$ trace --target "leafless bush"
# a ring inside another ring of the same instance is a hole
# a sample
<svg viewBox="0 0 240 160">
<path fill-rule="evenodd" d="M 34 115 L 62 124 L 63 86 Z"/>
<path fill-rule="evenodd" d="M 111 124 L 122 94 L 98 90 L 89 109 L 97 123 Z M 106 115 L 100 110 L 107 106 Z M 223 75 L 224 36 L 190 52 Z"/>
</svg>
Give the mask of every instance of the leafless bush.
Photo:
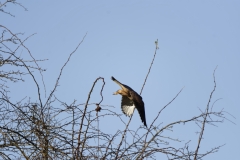
<svg viewBox="0 0 240 160">
<path fill-rule="evenodd" d="M 86 159 L 155 159 L 156 153 L 161 153 L 171 160 L 176 159 L 201 159 L 209 154 L 214 153 L 219 150 L 220 146 L 215 147 L 204 153 L 200 153 L 199 150 L 205 129 L 205 125 L 213 125 L 217 123 L 222 123 L 225 118 L 224 110 L 214 111 L 212 107 L 215 103 L 211 100 L 216 88 L 215 69 L 213 75 L 214 85 L 206 106 L 205 111 L 199 113 L 184 120 L 175 121 L 164 126 L 157 121 L 162 111 L 168 107 L 178 96 L 182 92 L 182 88 L 170 102 L 161 108 L 148 129 L 141 126 L 136 130 L 132 130 L 129 126 L 132 116 L 127 124 L 122 121 L 121 115 L 112 111 L 110 107 L 102 107 L 103 96 L 102 91 L 104 90 L 105 82 L 103 77 L 96 78 L 88 94 L 87 101 L 83 104 L 77 104 L 75 99 L 70 105 L 54 96 L 65 67 L 70 61 L 71 56 L 73 55 L 84 40 L 86 34 L 74 50 L 70 53 L 68 58 L 62 67 L 56 80 L 56 82 L 47 98 L 43 101 L 40 89 L 39 81 L 45 86 L 42 71 L 46 71 L 40 67 L 39 63 L 45 60 L 36 60 L 30 51 L 24 44 L 30 36 L 22 40 L 19 36 L 24 36 L 20 33 L 12 33 L 7 27 L 0 25 L 1 30 L 0 51 L 0 75 L 1 79 L 0 88 L 1 95 L 0 100 L 0 155 L 2 159 Z M 30 76 L 37 88 L 38 99 L 37 102 L 32 100 L 31 97 L 20 100 L 14 103 L 9 96 L 14 93 L 9 92 L 7 82 L 24 82 L 24 76 Z M 199 138 L 195 140 L 190 139 L 184 143 L 172 137 L 165 137 L 164 134 L 167 130 L 172 130 L 175 125 L 193 123 L 197 124 L 200 128 Z M 118 130 L 113 134 L 99 129 L 99 125 L 103 117 L 109 119 L 113 117 L 126 125 L 124 130 Z M 89 102 L 96 83 L 102 83 L 102 88 L 98 91 L 102 101 L 90 104 Z M 140 94 L 143 90 L 158 50 L 158 46 L 156 41 L 156 49 Z M 7 1 L 0 5 L 1 12 L 8 13 L 2 8 L 8 3 L 15 3 L 20 4 L 15 1 Z M 169 144 L 173 141 L 179 142 L 182 146 L 177 148 Z M 28 55 L 30 60 L 26 60 L 20 56 L 22 52 Z M 198 146 L 192 146 L 189 145 L 189 141 L 198 141 Z M 40 74 L 42 79 L 37 79 L 35 74 Z M 126 142 L 126 137 L 131 140 Z M 25 50 L 20 52 L 20 48 Z M 106 111 L 101 114 L 101 110 Z M 46 92 L 44 86 L 43 90 Z"/>
</svg>

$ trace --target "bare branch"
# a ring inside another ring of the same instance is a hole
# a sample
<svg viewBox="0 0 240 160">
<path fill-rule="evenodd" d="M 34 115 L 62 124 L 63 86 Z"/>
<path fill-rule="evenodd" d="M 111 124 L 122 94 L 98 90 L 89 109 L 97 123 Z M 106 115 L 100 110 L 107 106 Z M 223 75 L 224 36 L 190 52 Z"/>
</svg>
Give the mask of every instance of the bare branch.
<svg viewBox="0 0 240 160">
<path fill-rule="evenodd" d="M 88 33 L 86 33 L 82 40 L 72 52 L 69 56 L 67 60 L 63 66 L 62 67 L 60 71 L 59 75 L 57 79 L 54 87 L 52 91 L 48 97 L 48 98 L 44 106 L 44 109 L 46 105 L 47 105 L 53 94 L 56 90 L 57 86 L 58 88 L 59 81 L 61 77 L 63 70 L 70 60 L 71 56 L 75 53 L 84 40 L 87 34 Z"/>
<path fill-rule="evenodd" d="M 214 83 L 214 87 L 210 95 L 207 105 L 205 113 L 204 120 L 202 124 L 202 128 L 199 136 L 198 143 L 195 153 L 194 160 L 197 160 L 198 152 L 201 142 L 204 131 L 207 118 L 207 117 L 209 110 L 209 106 L 212 99 L 213 93 L 215 92 L 216 86 L 215 76 L 215 72 L 217 68 L 217 66 L 214 70 L 213 75 Z"/>
</svg>

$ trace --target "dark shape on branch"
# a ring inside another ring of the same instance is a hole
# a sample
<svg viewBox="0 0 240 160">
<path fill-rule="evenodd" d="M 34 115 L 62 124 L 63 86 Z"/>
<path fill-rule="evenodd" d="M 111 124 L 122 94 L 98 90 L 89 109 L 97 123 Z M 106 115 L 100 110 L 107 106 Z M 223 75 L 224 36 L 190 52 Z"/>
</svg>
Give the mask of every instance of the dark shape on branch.
<svg viewBox="0 0 240 160">
<path fill-rule="evenodd" d="M 100 112 L 101 110 L 101 106 L 100 108 L 99 104 L 96 104 L 97 108 L 95 110 L 96 112 Z"/>
</svg>

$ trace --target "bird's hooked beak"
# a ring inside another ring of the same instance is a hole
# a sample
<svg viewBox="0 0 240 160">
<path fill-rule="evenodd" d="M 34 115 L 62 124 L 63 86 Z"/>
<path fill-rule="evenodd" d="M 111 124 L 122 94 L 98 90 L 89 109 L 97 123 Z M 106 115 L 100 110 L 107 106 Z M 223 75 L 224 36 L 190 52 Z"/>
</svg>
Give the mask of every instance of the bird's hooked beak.
<svg viewBox="0 0 240 160">
<path fill-rule="evenodd" d="M 113 95 L 117 95 L 119 93 L 115 92 L 114 91 Z"/>
</svg>

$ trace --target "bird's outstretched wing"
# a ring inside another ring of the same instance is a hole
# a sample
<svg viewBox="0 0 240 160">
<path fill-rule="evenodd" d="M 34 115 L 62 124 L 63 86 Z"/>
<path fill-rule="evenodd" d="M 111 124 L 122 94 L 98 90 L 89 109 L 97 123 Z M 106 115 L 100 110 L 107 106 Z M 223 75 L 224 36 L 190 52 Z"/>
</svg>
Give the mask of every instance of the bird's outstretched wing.
<svg viewBox="0 0 240 160">
<path fill-rule="evenodd" d="M 112 76 L 111 79 L 116 83 L 123 89 L 126 90 L 126 89 L 129 90 L 134 90 L 132 88 L 124 84 L 123 84 L 117 80 Z"/>
<path fill-rule="evenodd" d="M 142 98 L 139 94 L 134 91 L 130 92 L 130 93 L 133 98 L 133 102 L 135 106 L 139 113 L 141 119 L 145 126 L 147 127 L 145 114 L 144 101 L 143 103 Z"/>
<path fill-rule="evenodd" d="M 124 85 L 117 80 L 112 76 L 111 79 L 116 83 L 123 89 L 124 87 Z"/>
<path fill-rule="evenodd" d="M 134 110 L 135 106 L 132 100 L 131 100 L 127 97 L 126 96 L 122 96 L 122 100 L 121 105 L 122 111 L 125 115 L 130 116 L 132 115 Z"/>
</svg>

